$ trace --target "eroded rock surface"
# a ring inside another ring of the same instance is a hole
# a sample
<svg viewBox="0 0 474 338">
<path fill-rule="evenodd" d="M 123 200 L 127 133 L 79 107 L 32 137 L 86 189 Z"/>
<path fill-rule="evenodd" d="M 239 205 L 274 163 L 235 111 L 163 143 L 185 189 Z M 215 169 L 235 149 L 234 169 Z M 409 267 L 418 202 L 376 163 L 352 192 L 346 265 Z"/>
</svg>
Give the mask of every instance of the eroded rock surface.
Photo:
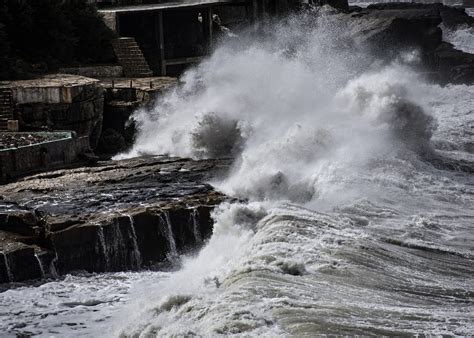
<svg viewBox="0 0 474 338">
<path fill-rule="evenodd" d="M 118 161 L 100 162 L 97 166 L 55 171 L 28 177 L 22 180 L 0 187 L 0 269 L 0 283 L 39 278 L 49 274 L 63 274 L 77 269 L 92 272 L 130 270 L 171 262 L 177 255 L 199 247 L 212 231 L 212 221 L 210 214 L 215 205 L 223 201 L 225 196 L 215 191 L 206 181 L 226 170 L 229 164 L 228 160 L 208 160 L 196 161 L 185 159 L 158 157 L 143 157 L 136 159 Z"/>
</svg>

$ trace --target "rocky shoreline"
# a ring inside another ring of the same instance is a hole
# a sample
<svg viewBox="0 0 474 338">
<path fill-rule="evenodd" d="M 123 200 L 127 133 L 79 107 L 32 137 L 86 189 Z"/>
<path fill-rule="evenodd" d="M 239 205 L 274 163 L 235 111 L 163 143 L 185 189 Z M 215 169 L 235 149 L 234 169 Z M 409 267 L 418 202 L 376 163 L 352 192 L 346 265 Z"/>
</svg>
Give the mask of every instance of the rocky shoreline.
<svg viewBox="0 0 474 338">
<path fill-rule="evenodd" d="M 61 275 L 74 271 L 83 270 L 90 272 L 133 270 L 170 265 L 179 254 L 198 249 L 212 232 L 211 210 L 228 197 L 216 192 L 206 181 L 228 169 L 231 160 L 194 160 L 164 157 L 143 157 L 129 160 L 99 162 L 93 166 L 59 170 L 27 177 L 0 187 L 0 284 Z M 371 5 L 365 9 L 353 7 L 349 10 L 331 13 L 338 18 L 348 35 L 338 43 L 350 43 L 362 48 L 371 47 L 380 59 L 391 62 L 400 56 L 400 52 L 414 48 L 419 52 L 419 65 L 439 83 L 474 83 L 474 55 L 455 49 L 453 45 L 444 41 L 441 26 L 454 30 L 465 26 L 474 27 L 474 20 L 463 11 L 438 4 L 430 5 L 406 4 Z M 114 99 L 137 95 L 111 83 L 111 88 L 105 88 L 111 105 L 105 119 L 110 129 L 114 129 L 101 145 L 105 153 L 116 152 L 117 138 L 131 140 L 124 126 L 129 114 L 142 102 L 151 101 L 147 92 L 145 100 L 132 99 L 131 103 Z M 92 128 L 86 128 L 89 134 L 97 142 L 99 135 L 94 134 Z"/>
<path fill-rule="evenodd" d="M 349 36 L 358 44 L 369 47 L 379 58 L 391 61 L 400 57 L 400 52 L 407 51 L 417 51 L 419 58 L 418 68 L 424 69 L 430 79 L 441 84 L 474 84 L 474 55 L 455 48 L 453 44 L 443 40 L 443 29 L 454 31 L 464 28 L 474 27 L 474 18 L 468 15 L 463 8 L 454 8 L 439 4 L 395 3 L 372 4 L 366 8 L 352 6 L 349 13 L 340 14 L 342 21 L 346 22 Z"/>
<path fill-rule="evenodd" d="M 73 271 L 83 270 L 91 272 L 134 270 L 169 264 L 180 254 L 199 248 L 212 232 L 212 220 L 210 216 L 212 209 L 227 198 L 204 182 L 226 170 L 229 165 L 229 160 L 195 160 L 161 157 L 143 157 L 129 160 L 101 162 L 96 166 L 56 171 L 32 176 L 0 187 L 0 284 L 60 275 Z"/>
</svg>

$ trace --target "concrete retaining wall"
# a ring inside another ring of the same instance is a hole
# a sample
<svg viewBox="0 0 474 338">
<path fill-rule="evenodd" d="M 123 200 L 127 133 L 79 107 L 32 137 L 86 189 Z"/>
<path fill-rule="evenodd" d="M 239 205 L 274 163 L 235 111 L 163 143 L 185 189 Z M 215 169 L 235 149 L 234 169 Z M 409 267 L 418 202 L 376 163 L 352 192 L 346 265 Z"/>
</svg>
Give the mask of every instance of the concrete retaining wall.
<svg viewBox="0 0 474 338">
<path fill-rule="evenodd" d="M 77 137 L 71 132 L 56 132 L 64 134 L 64 138 L 17 148 L 0 150 L 0 183 L 17 177 L 38 171 L 55 169 L 75 162 L 79 160 L 79 155 L 85 153 L 90 152 L 89 140 L 87 136 Z"/>
<path fill-rule="evenodd" d="M 84 96 L 90 97 L 92 93 L 96 92 L 99 85 L 98 80 L 76 75 L 64 74 L 56 74 L 43 77 L 39 79 L 16 81 L 9 83 L 12 90 L 13 101 L 18 105 L 31 103 L 56 104 L 70 103 L 84 100 Z"/>
</svg>

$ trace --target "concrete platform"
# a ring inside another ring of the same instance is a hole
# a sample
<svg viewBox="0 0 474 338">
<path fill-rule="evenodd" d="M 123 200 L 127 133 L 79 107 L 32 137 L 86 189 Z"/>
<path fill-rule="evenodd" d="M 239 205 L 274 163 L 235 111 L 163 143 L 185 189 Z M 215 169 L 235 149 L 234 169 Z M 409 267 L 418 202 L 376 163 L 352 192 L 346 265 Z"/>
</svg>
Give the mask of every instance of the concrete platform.
<svg viewBox="0 0 474 338">
<path fill-rule="evenodd" d="M 41 103 L 46 104 L 71 103 L 84 92 L 97 87 L 99 80 L 77 75 L 63 74 L 55 74 L 46 76 L 36 79 L 5 82 L 0 82 L 0 88 L 10 88 L 12 91 L 14 104 Z"/>
<path fill-rule="evenodd" d="M 20 132 L 16 133 L 4 132 L 0 133 L 0 169 L 0 182 L 5 182 L 30 173 L 66 167 L 81 160 L 81 156 L 90 152 L 89 140 L 87 136 L 77 137 L 75 133 L 70 131 L 65 131 L 61 132 Z"/>
<path fill-rule="evenodd" d="M 163 90 L 168 89 L 174 86 L 178 83 L 178 79 L 174 77 L 146 77 L 142 78 L 125 78 L 103 79 L 100 81 L 100 85 L 107 89 L 117 88 L 115 89 L 129 89 L 129 88 L 137 90 L 150 92 Z"/>
</svg>

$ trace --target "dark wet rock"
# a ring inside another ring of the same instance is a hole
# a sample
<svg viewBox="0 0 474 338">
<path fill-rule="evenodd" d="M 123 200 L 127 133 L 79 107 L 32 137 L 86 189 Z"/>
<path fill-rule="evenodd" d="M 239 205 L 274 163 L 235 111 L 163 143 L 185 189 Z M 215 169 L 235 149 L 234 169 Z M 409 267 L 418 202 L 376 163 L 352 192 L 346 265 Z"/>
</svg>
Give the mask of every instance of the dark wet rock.
<svg viewBox="0 0 474 338">
<path fill-rule="evenodd" d="M 97 166 L 57 171 L 28 177 L 16 182 L 0 187 L 0 229 L 2 236 L 0 240 L 0 282 L 17 281 L 79 270 L 92 272 L 134 270 L 149 266 L 170 263 L 175 255 L 196 250 L 212 232 L 213 223 L 210 215 L 213 208 L 226 198 L 215 190 L 206 181 L 228 168 L 229 160 L 210 160 L 196 161 L 185 159 L 158 157 L 149 157 L 136 159 L 112 162 L 99 162 Z"/>
<path fill-rule="evenodd" d="M 462 83 L 469 84 L 474 83 L 474 55 L 457 50 L 449 43 L 441 43 L 434 52 L 437 61 L 438 69 L 443 78 L 452 83 Z"/>
<path fill-rule="evenodd" d="M 51 263 L 53 256 L 52 252 L 41 248 L 35 245 L 29 245 L 25 243 L 29 241 L 23 236 L 19 236 L 15 234 L 3 231 L 0 231 L 0 283 L 4 283 L 45 277 L 44 267 Z"/>
<path fill-rule="evenodd" d="M 125 139 L 123 135 L 114 129 L 110 128 L 104 130 L 101 137 L 99 141 L 98 147 L 96 149 L 96 153 L 110 155 L 114 155 L 122 151 L 125 151 L 129 145 Z"/>
<path fill-rule="evenodd" d="M 357 44 L 370 47 L 375 54 L 389 61 L 398 57 L 402 51 L 418 50 L 421 58 L 421 63 L 427 72 L 431 72 L 437 74 L 437 79 L 444 83 L 474 83 L 474 55 L 456 49 L 450 44 L 443 41 L 440 25 L 452 30 L 474 26 L 474 19 L 465 13 L 464 9 L 457 9 L 439 4 L 384 3 L 371 5 L 366 9 L 353 10 L 350 16 L 349 27 L 348 31 Z"/>
<path fill-rule="evenodd" d="M 313 0 L 313 3 L 316 5 L 321 6 L 328 5 L 334 8 L 342 10 L 348 10 L 349 8 L 348 0 Z"/>
</svg>

